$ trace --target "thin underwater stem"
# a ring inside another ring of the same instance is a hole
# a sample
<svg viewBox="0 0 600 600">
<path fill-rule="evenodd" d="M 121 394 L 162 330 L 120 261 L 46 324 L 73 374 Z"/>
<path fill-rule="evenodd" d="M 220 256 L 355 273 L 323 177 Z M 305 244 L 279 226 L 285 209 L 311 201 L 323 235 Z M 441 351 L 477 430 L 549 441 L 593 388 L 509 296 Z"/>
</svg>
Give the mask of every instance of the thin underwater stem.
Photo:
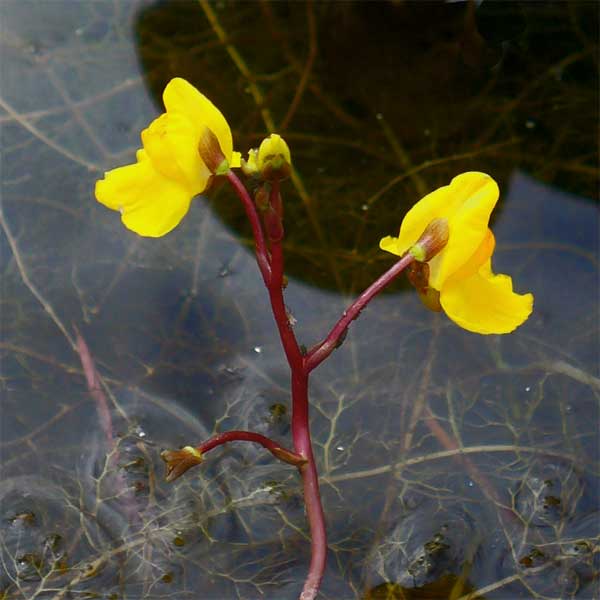
<svg viewBox="0 0 600 600">
<path fill-rule="evenodd" d="M 382 275 L 357 298 L 344 313 L 324 340 L 319 344 L 312 348 L 306 356 L 305 361 L 307 372 L 310 372 L 323 362 L 339 344 L 348 327 L 353 320 L 357 318 L 365 306 L 380 292 L 388 285 L 407 267 L 414 261 L 414 257 L 409 253 L 407 253 L 387 271 Z"/>
</svg>

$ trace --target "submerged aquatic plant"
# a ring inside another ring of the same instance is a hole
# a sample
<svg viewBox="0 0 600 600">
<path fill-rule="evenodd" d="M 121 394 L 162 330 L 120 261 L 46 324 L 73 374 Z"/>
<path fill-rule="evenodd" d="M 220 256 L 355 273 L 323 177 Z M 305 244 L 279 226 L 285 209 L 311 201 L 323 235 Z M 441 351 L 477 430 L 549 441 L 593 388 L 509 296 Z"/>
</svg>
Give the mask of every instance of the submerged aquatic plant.
<svg viewBox="0 0 600 600">
<path fill-rule="evenodd" d="M 168 84 L 163 95 L 166 111 L 142 133 L 143 149 L 137 152 L 137 163 L 110 171 L 96 186 L 96 198 L 110 208 L 120 211 L 125 225 L 140 235 L 154 237 L 165 235 L 176 226 L 187 212 L 193 196 L 205 190 L 215 177 L 226 179 L 242 202 L 253 231 L 258 266 L 268 293 L 274 317 L 291 374 L 292 420 L 292 448 L 288 449 L 271 439 L 252 431 L 230 431 L 219 434 L 199 444 L 162 452 L 167 466 L 167 480 L 172 481 L 203 461 L 209 450 L 232 441 L 247 441 L 260 444 L 277 458 L 297 468 L 303 480 L 305 505 L 310 528 L 312 556 L 309 570 L 300 599 L 315 599 L 324 573 L 327 550 L 325 523 L 309 426 L 308 377 L 342 342 L 351 323 L 374 297 L 405 270 L 428 307 L 443 311 L 460 326 L 476 333 L 508 333 L 524 322 L 532 312 L 533 296 L 513 293 L 511 277 L 492 274 L 491 266 L 494 238 L 488 227 L 489 218 L 500 193 L 492 177 L 478 172 L 464 173 L 454 178 L 450 184 L 427 195 L 412 208 L 401 223 L 399 236 L 382 238 L 381 248 L 399 256 L 399 260 L 364 291 L 348 308 L 322 341 L 307 350 L 300 346 L 290 322 L 284 299 L 283 210 L 280 182 L 292 172 L 291 154 L 286 143 L 278 134 L 270 134 L 243 162 L 233 148 L 230 128 L 222 115 L 210 101 L 183 79 L 175 78 Z M 252 182 L 253 195 L 231 169 L 239 166 Z"/>
</svg>

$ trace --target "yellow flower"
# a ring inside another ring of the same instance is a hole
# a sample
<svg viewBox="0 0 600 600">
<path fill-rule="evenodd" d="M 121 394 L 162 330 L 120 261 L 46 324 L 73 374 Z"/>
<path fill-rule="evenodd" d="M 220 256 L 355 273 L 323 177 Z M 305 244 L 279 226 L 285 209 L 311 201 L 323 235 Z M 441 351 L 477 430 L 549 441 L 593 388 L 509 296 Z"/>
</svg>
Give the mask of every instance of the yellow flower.
<svg viewBox="0 0 600 600">
<path fill-rule="evenodd" d="M 218 109 L 203 95 L 183 78 L 173 78 L 166 87 L 162 96 L 166 112 L 153 121 L 141 134 L 143 148 L 136 153 L 137 162 L 105 173 L 105 177 L 96 183 L 95 194 L 98 201 L 110 208 L 121 212 L 122 220 L 126 227 L 143 236 L 158 237 L 163 236 L 177 226 L 189 209 L 192 197 L 205 190 L 213 173 L 226 171 L 229 166 L 237 168 L 240 164 L 240 154 L 233 151 L 232 135 L 228 123 Z"/>
<path fill-rule="evenodd" d="M 496 275 L 491 270 L 491 258 L 495 244 L 494 236 L 488 227 L 489 218 L 499 196 L 498 186 L 491 177 L 483 173 L 467 172 L 455 177 L 448 186 L 441 187 L 421 199 L 407 214 L 402 222 L 398 238 L 387 236 L 380 241 L 381 249 L 402 256 L 417 242 L 428 225 L 435 219 L 446 219 L 448 226 L 448 241 L 441 251 L 428 262 L 428 288 L 438 291 L 441 306 L 450 319 L 465 329 L 482 334 L 509 333 L 524 322 L 532 312 L 533 297 L 530 293 L 522 295 L 513 292 L 511 278 L 506 275 Z"/>
</svg>

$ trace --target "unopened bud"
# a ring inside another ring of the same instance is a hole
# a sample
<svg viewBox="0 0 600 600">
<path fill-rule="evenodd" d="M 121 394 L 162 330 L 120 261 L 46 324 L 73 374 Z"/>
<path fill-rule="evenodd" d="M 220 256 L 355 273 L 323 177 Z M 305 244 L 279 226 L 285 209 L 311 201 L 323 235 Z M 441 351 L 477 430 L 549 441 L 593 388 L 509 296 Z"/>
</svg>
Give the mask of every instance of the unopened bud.
<svg viewBox="0 0 600 600">
<path fill-rule="evenodd" d="M 203 458 L 202 453 L 192 446 L 186 446 L 178 450 L 166 450 L 161 453 L 161 458 L 165 461 L 167 470 L 166 475 L 166 481 L 171 482 L 178 478 L 190 468 L 202 462 Z"/>
<path fill-rule="evenodd" d="M 419 262 L 427 262 L 437 255 L 447 244 L 449 236 L 449 230 L 448 221 L 443 218 L 437 218 L 430 222 L 418 240 L 409 250 L 410 254 Z"/>
<path fill-rule="evenodd" d="M 291 157 L 289 147 L 283 138 L 277 134 L 272 134 L 263 140 L 260 146 L 256 157 L 257 167 L 262 178 L 266 180 L 284 179 L 290 175 L 291 171 Z"/>
<path fill-rule="evenodd" d="M 222 151 L 218 140 L 214 133 L 209 128 L 205 127 L 200 138 L 198 146 L 198 151 L 202 160 L 207 167 L 213 174 L 220 175 L 226 174 L 229 169 L 229 164 Z"/>
</svg>

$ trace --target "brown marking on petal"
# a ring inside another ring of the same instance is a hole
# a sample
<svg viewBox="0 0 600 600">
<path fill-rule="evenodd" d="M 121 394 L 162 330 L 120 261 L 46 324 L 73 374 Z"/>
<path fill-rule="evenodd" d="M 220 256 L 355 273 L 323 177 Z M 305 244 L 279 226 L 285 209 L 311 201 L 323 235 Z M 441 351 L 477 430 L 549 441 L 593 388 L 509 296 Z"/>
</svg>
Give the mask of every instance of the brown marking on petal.
<svg viewBox="0 0 600 600">
<path fill-rule="evenodd" d="M 219 141 L 213 132 L 205 126 L 202 132 L 198 145 L 198 151 L 203 162 L 212 173 L 215 173 L 217 169 L 226 159 L 221 149 Z"/>
<path fill-rule="evenodd" d="M 418 240 L 409 251 L 410 251 L 418 262 L 427 262 L 437 255 L 447 244 L 449 237 L 449 227 L 447 219 L 441 218 L 436 218 L 430 222 Z"/>
</svg>

